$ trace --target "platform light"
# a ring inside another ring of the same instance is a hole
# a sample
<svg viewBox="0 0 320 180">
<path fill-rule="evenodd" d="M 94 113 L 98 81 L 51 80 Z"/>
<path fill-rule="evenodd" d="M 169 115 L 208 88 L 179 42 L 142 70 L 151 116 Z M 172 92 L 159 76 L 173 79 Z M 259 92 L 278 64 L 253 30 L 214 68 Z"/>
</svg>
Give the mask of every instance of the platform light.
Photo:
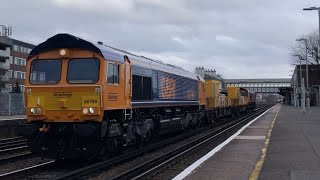
<svg viewBox="0 0 320 180">
<path fill-rule="evenodd" d="M 307 81 L 306 79 L 307 83 L 307 110 L 310 110 L 310 93 L 309 86 L 308 82 L 309 84 L 308 73 L 308 68 L 306 68 L 307 70 L 306 69 L 307 73 L 306 71 L 307 75 Z M 318 11 L 318 17 L 319 15 L 318 21 L 319 19 L 318 27 L 319 25 L 318 31 L 319 29 L 319 35 L 320 33 L 320 7 L 311 7 L 307 8 L 303 8 L 303 10 L 310 11 L 314 11 L 314 10 Z M 317 54 L 319 58 L 320 56 L 320 50 L 319 52 L 320 46 L 320 40 L 318 40 L 318 50 Z M 307 65 L 308 65 L 308 60 L 306 64 Z M 309 66 L 305 66 L 307 67 Z"/>
<path fill-rule="evenodd" d="M 320 8 L 318 7 L 311 7 L 307 8 L 303 8 L 303 10 L 318 10 Z"/>
</svg>

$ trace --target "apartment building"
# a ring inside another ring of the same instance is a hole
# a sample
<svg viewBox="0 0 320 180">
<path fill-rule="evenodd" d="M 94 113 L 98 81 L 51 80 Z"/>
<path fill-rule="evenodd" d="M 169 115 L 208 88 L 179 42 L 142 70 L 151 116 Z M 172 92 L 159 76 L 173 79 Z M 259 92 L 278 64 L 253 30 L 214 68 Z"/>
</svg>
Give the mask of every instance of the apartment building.
<svg viewBox="0 0 320 180">
<path fill-rule="evenodd" d="M 26 60 L 28 56 L 28 55 L 35 46 L 35 45 L 30 44 L 19 40 L 13 39 L 9 37 L 1 36 L 0 39 L 0 44 L 5 45 L 6 47 L 5 52 L 2 52 L 4 48 L 0 48 L 0 55 L 3 54 L 2 55 L 7 58 L 2 58 L 3 60 L 1 63 L 3 67 L 7 69 L 1 68 L 6 71 L 4 76 L 1 78 L 6 82 L 5 87 L 6 88 L 1 89 L 1 92 L 7 93 L 8 92 L 12 92 L 14 86 L 18 81 L 21 91 L 24 91 L 24 83 L 26 76 Z"/>
<path fill-rule="evenodd" d="M 12 39 L 12 46 L 10 54 L 10 68 L 9 72 L 10 80 L 9 82 L 12 88 L 18 80 L 20 86 L 20 90 L 24 91 L 24 83 L 26 75 L 26 60 L 28 56 L 28 55 L 35 46 L 31 44 L 24 42 L 18 40 Z"/>
<path fill-rule="evenodd" d="M 0 36 L 0 84 L 1 92 L 6 92 L 7 89 L 9 85 L 8 82 L 10 80 L 8 76 L 8 70 L 10 69 L 10 65 L 9 61 L 11 46 L 12 42 L 11 39 L 10 39 L 6 37 Z"/>
</svg>

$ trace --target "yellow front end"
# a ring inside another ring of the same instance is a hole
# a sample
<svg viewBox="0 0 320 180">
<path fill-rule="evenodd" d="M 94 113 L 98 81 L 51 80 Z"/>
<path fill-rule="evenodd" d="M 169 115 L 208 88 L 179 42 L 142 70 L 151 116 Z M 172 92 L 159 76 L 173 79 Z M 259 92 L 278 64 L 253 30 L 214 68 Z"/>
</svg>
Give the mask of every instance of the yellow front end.
<svg viewBox="0 0 320 180">
<path fill-rule="evenodd" d="M 103 114 L 101 110 L 101 86 L 93 85 L 91 86 L 75 86 L 53 87 L 26 87 L 25 92 L 25 97 L 27 109 L 27 118 L 29 122 L 33 121 L 56 122 L 72 122 L 97 121 L 102 121 Z"/>
</svg>

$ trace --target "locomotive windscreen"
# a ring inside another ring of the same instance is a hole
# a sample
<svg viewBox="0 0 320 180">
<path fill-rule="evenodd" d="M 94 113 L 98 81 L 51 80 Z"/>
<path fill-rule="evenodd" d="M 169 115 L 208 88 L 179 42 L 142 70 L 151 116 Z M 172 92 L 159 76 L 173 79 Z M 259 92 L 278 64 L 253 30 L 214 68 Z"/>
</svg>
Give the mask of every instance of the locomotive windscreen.
<svg viewBox="0 0 320 180">
<path fill-rule="evenodd" d="M 73 59 L 69 60 L 68 67 L 67 79 L 68 83 L 95 83 L 98 81 L 99 77 L 99 60 L 97 59 L 87 58 L 89 59 Z"/>
<path fill-rule="evenodd" d="M 58 59 L 49 59 L 43 60 L 37 59 L 31 62 L 30 77 L 29 79 L 31 84 L 57 84 L 60 80 L 61 75 L 61 71 L 62 61 Z"/>
</svg>

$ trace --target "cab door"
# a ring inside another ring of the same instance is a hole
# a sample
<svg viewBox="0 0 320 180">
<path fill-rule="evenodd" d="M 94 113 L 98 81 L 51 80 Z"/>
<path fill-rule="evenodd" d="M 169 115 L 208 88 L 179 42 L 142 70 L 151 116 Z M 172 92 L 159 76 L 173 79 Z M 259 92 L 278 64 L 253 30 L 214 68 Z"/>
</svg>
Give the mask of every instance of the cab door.
<svg viewBox="0 0 320 180">
<path fill-rule="evenodd" d="M 131 88 L 130 84 L 131 80 L 131 73 L 130 75 L 131 70 L 130 61 L 125 58 L 125 62 L 124 63 L 114 62 L 108 61 L 106 67 L 107 65 L 106 92 L 105 105 L 106 109 L 124 109 L 128 108 L 129 105 L 130 107 L 130 98 Z"/>
</svg>

